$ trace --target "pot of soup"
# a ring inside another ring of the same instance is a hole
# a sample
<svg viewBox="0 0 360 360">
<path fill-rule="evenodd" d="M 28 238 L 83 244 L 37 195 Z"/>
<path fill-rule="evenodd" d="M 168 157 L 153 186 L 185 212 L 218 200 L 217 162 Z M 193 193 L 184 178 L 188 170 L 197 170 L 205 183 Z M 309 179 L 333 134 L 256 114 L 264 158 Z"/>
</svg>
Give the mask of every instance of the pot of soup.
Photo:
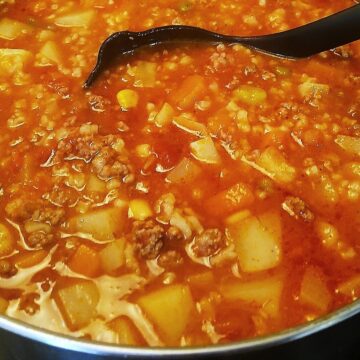
<svg viewBox="0 0 360 360">
<path fill-rule="evenodd" d="M 339 0 L 325 4 L 319 0 L 298 1 L 240 0 L 207 1 L 173 0 L 139 2 L 98 0 L 67 1 L 53 0 L 1 0 L 0 5 L 0 320 L 2 346 L 16 359 L 78 359 L 155 357 L 174 358 L 215 357 L 270 358 L 284 356 L 345 355 L 344 345 L 357 342 L 360 282 L 360 47 L 359 41 L 303 60 L 286 60 L 258 53 L 239 45 L 172 45 L 144 49 L 118 61 L 89 90 L 81 87 L 95 63 L 99 46 L 110 33 L 128 29 L 136 31 L 169 24 L 187 24 L 229 34 L 257 35 L 287 30 L 355 5 L 353 0 Z"/>
</svg>

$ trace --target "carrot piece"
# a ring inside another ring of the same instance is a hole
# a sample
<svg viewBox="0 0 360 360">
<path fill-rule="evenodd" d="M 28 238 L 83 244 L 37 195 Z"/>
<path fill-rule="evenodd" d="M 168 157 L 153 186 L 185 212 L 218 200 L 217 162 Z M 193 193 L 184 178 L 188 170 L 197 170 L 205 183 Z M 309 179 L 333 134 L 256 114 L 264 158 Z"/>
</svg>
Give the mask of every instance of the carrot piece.
<svg viewBox="0 0 360 360">
<path fill-rule="evenodd" d="M 43 260 L 44 260 L 48 253 L 44 250 L 36 250 L 38 251 L 33 251 L 20 254 L 16 255 L 14 261 L 15 265 L 19 268 L 29 268 L 38 264 Z"/>
<path fill-rule="evenodd" d="M 215 216 L 226 215 L 246 207 L 252 204 L 254 200 L 254 196 L 250 187 L 243 183 L 239 183 L 226 190 L 221 192 L 210 198 L 205 202 L 205 208 L 207 212 Z"/>
<path fill-rule="evenodd" d="M 171 97 L 171 102 L 178 107 L 183 110 L 188 109 L 195 104 L 195 102 L 206 92 L 206 87 L 204 78 L 198 75 L 193 75 L 186 78 L 180 86 Z"/>
<path fill-rule="evenodd" d="M 70 259 L 68 265 L 71 270 L 80 274 L 90 277 L 94 277 L 99 273 L 100 267 L 100 260 L 98 252 L 87 246 L 82 244 L 77 249 Z"/>
</svg>

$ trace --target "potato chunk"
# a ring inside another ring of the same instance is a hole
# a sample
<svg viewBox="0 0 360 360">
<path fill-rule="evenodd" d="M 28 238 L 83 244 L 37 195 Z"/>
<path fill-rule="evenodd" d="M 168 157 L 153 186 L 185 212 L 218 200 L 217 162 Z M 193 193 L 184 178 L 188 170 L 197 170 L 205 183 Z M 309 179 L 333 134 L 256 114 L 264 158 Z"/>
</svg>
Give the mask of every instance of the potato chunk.
<svg viewBox="0 0 360 360">
<path fill-rule="evenodd" d="M 335 141 L 341 148 L 347 152 L 352 155 L 356 155 L 360 156 L 360 137 L 354 137 L 342 135 L 338 135 L 335 140 Z"/>
<path fill-rule="evenodd" d="M 331 302 L 332 298 L 331 294 L 328 288 L 323 275 L 321 271 L 317 268 L 313 267 L 308 267 L 305 272 L 301 285 L 299 301 L 317 310 L 321 313 L 325 313 L 329 307 Z"/>
<path fill-rule="evenodd" d="M 5 225 L 0 223 L 0 257 L 5 256 L 10 254 L 14 251 L 15 247 L 15 242 L 9 230 Z"/>
<path fill-rule="evenodd" d="M 28 32 L 31 31 L 31 27 L 21 22 L 12 19 L 6 18 L 2 18 L 0 21 L 0 38 L 2 38 L 6 40 L 13 40 L 17 38 L 23 34 Z"/>
<path fill-rule="evenodd" d="M 235 98 L 245 104 L 250 105 L 257 105 L 257 106 L 262 104 L 266 101 L 267 97 L 267 95 L 266 91 L 261 88 L 253 86 L 247 85 L 242 85 L 234 91 L 234 94 Z"/>
<path fill-rule="evenodd" d="M 195 158 L 200 161 L 209 164 L 218 164 L 222 161 L 218 153 L 214 143 L 212 139 L 210 137 L 206 137 L 202 139 L 195 141 L 190 144 L 191 153 L 194 157 Z"/>
<path fill-rule="evenodd" d="M 71 13 L 63 16 L 58 17 L 55 19 L 55 23 L 57 26 L 66 27 L 87 27 L 91 24 L 94 19 L 96 14 L 94 10 L 86 10 L 84 11 Z"/>
<path fill-rule="evenodd" d="M 125 244 L 126 246 L 125 238 L 123 238 L 108 244 L 104 249 L 100 251 L 100 260 L 102 269 L 107 273 L 110 274 L 122 267 L 125 263 Z"/>
<path fill-rule="evenodd" d="M 96 285 L 92 281 L 83 279 L 71 278 L 62 278 L 57 283 L 53 291 L 53 297 L 66 323 L 70 330 L 75 331 L 89 324 L 92 319 L 97 315 L 96 308 L 100 298 L 99 292 Z"/>
<path fill-rule="evenodd" d="M 41 59 L 41 65 L 45 66 L 54 64 L 61 65 L 62 63 L 62 57 L 59 49 L 57 45 L 54 41 L 47 41 L 40 50 L 39 55 L 40 53 Z"/>
<path fill-rule="evenodd" d="M 167 345 L 179 345 L 180 338 L 184 332 L 194 310 L 194 303 L 188 286 L 179 284 L 165 287 L 161 289 L 152 292 L 139 298 L 138 303 L 151 322 L 152 321 L 161 338 L 165 341 Z"/>
<path fill-rule="evenodd" d="M 283 279 L 280 277 L 271 277 L 263 280 L 257 280 L 245 282 L 241 280 L 234 280 L 221 285 L 220 288 L 220 292 L 226 300 L 235 301 L 243 301 L 256 304 L 271 317 L 277 317 L 279 314 L 279 309 L 283 285 Z"/>
<path fill-rule="evenodd" d="M 179 109 L 185 110 L 191 108 L 195 103 L 198 100 L 203 96 L 206 91 L 206 86 L 204 78 L 199 75 L 191 75 L 184 80 L 172 96 L 171 100 Z"/>
<path fill-rule="evenodd" d="M 84 233 L 90 235 L 97 240 L 102 241 L 107 241 L 115 239 L 115 234 L 121 232 L 124 226 L 126 219 L 126 211 L 122 208 L 113 207 L 105 209 L 94 211 L 87 213 L 79 215 L 71 219 L 69 225 L 71 231 Z"/>
<path fill-rule="evenodd" d="M 275 180 L 281 183 L 289 183 L 295 180 L 296 174 L 296 169 L 288 163 L 284 156 L 274 147 L 269 147 L 264 150 L 257 161 L 258 165 L 265 169 Z"/>
<path fill-rule="evenodd" d="M 258 218 L 254 217 L 247 218 L 240 222 L 229 227 L 230 233 L 234 241 L 241 269 L 245 272 L 255 272 L 270 269 L 276 267 L 280 263 L 282 254 L 281 247 L 281 239 L 282 235 L 280 218 L 278 214 L 272 213 L 267 213 Z"/>
<path fill-rule="evenodd" d="M 145 345 L 144 340 L 139 332 L 134 325 L 128 318 L 122 316 L 117 318 L 109 323 L 109 327 L 116 333 L 118 337 L 117 339 L 117 343 L 123 345 L 134 346 Z"/>
</svg>

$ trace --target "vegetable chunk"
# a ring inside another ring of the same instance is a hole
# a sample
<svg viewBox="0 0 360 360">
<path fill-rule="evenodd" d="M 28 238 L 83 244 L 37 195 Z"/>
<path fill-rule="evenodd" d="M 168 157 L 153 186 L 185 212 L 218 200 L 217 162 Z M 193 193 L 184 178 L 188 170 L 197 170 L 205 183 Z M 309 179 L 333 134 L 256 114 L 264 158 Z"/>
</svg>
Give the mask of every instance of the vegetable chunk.
<svg viewBox="0 0 360 360">
<path fill-rule="evenodd" d="M 283 279 L 279 277 L 266 278 L 268 279 L 245 282 L 240 280 L 236 280 L 220 285 L 220 292 L 226 300 L 235 301 L 239 301 L 239 300 L 251 303 L 254 303 L 259 306 L 271 317 L 277 317 L 279 314 L 279 310 L 283 286 Z"/>
<path fill-rule="evenodd" d="M 66 322 L 67 326 L 74 331 L 79 329 L 89 324 L 92 319 L 97 315 L 96 308 L 100 298 L 99 292 L 96 285 L 92 281 L 83 279 L 71 278 L 63 278 L 58 281 L 53 291 L 53 297 Z"/>
<path fill-rule="evenodd" d="M 122 267 L 125 263 L 125 248 L 126 242 L 124 238 L 122 238 L 113 242 L 109 244 L 102 250 L 101 250 L 99 255 L 100 257 L 101 266 L 106 273 L 110 274 Z"/>
<path fill-rule="evenodd" d="M 11 19 L 8 18 L 4 18 L 0 20 L 0 38 L 2 38 L 6 40 L 13 40 L 17 38 L 23 34 L 27 33 L 31 31 L 31 27 L 21 22 Z"/>
<path fill-rule="evenodd" d="M 240 222 L 229 227 L 230 233 L 234 241 L 236 251 L 238 255 L 239 262 L 241 269 L 245 272 L 254 272 L 261 271 L 273 268 L 279 265 L 282 256 L 281 245 L 281 239 L 282 235 L 280 217 L 274 213 L 266 213 L 257 218 L 253 217 L 247 218 Z"/>
<path fill-rule="evenodd" d="M 186 110 L 193 106 L 197 100 L 199 100 L 206 90 L 206 86 L 204 78 L 198 75 L 193 75 L 188 77 L 184 80 L 180 86 L 172 96 L 171 99 L 174 104 L 179 108 L 183 110 Z"/>
<path fill-rule="evenodd" d="M 274 147 L 270 147 L 264 150 L 257 161 L 258 165 L 262 167 L 273 176 L 275 180 L 281 183 L 289 183 L 295 180 L 296 176 L 296 169 L 288 163 L 284 156 Z"/>
<path fill-rule="evenodd" d="M 218 153 L 214 143 L 212 139 L 210 137 L 206 137 L 206 138 L 192 142 L 190 145 L 191 152 L 194 157 L 195 158 L 200 161 L 209 164 L 218 164 L 222 161 Z"/>
<path fill-rule="evenodd" d="M 66 27 L 87 27 L 91 24 L 94 19 L 96 14 L 94 10 L 86 10 L 84 11 L 76 12 L 64 15 L 59 17 L 55 19 L 55 23 L 57 26 Z"/>
<path fill-rule="evenodd" d="M 109 327 L 114 331 L 115 331 L 118 337 L 117 339 L 117 343 L 122 345 L 135 346 L 145 345 L 144 340 L 139 332 L 133 324 L 128 318 L 122 316 L 110 322 Z"/>
<path fill-rule="evenodd" d="M 113 207 L 106 209 L 90 212 L 76 216 L 70 220 L 70 229 L 75 232 L 79 232 L 91 235 L 97 240 L 102 241 L 107 241 L 115 239 L 115 233 L 120 233 L 123 229 L 126 219 L 126 210 L 122 208 Z"/>
<path fill-rule="evenodd" d="M 332 298 L 330 291 L 329 291 L 322 273 L 320 270 L 314 267 L 308 267 L 305 272 L 301 285 L 300 295 L 299 300 L 303 303 L 310 306 L 315 309 L 322 313 L 326 312 L 331 302 Z"/>
<path fill-rule="evenodd" d="M 166 287 L 152 292 L 139 298 L 138 303 L 148 317 L 153 323 L 163 340 L 170 345 L 179 345 L 179 341 L 181 336 L 184 332 L 194 310 L 194 303 L 188 286 L 178 284 Z"/>
</svg>

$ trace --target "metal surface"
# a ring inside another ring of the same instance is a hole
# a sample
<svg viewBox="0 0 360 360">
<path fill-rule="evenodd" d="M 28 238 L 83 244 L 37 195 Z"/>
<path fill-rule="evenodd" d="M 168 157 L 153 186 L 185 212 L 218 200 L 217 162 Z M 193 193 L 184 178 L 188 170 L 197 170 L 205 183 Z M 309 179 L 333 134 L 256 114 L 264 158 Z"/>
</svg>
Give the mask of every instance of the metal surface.
<svg viewBox="0 0 360 360">
<path fill-rule="evenodd" d="M 40 329 L 3 316 L 0 317 L 0 327 L 3 331 L 2 339 L 7 338 L 7 344 L 15 343 L 12 347 L 19 353 L 13 356 L 22 360 L 30 359 L 27 355 L 32 351 L 38 359 L 48 359 L 55 360 L 59 359 L 85 360 L 106 358 L 115 359 L 127 358 L 131 359 L 160 358 L 176 358 L 187 359 L 216 357 L 231 356 L 242 354 L 242 358 L 248 358 L 249 354 L 265 351 L 269 354 L 270 350 L 281 348 L 283 344 L 290 345 L 300 339 L 312 339 L 312 335 L 327 329 L 336 329 L 336 325 L 342 323 L 360 313 L 360 302 L 358 301 L 326 316 L 301 326 L 296 327 L 280 333 L 226 345 L 191 348 L 134 348 L 117 346 L 76 339 Z M 40 353 L 47 357 L 38 357 Z M 342 329 L 341 334 L 346 330 Z"/>
</svg>

